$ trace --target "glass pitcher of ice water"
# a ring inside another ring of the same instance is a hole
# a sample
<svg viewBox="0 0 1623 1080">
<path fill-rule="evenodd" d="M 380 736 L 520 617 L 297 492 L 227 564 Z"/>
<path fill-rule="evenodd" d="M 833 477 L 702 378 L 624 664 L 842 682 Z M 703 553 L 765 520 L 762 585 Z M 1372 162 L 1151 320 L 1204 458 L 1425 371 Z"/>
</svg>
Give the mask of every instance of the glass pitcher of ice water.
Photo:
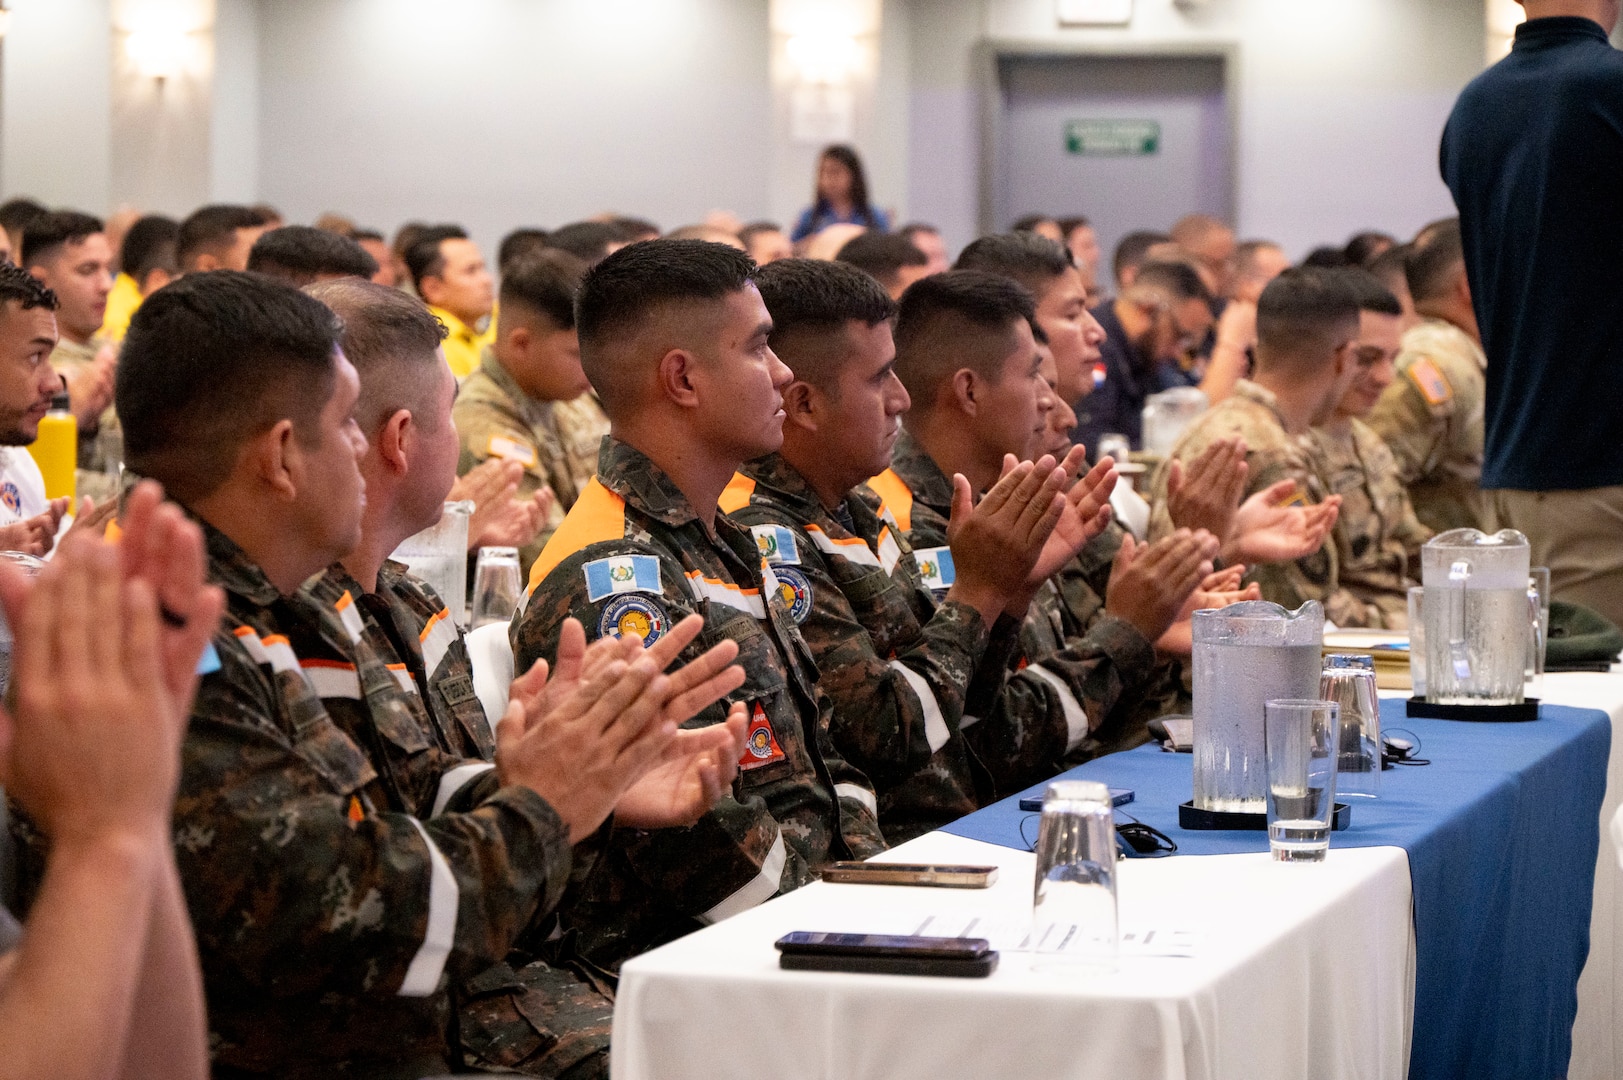
<svg viewBox="0 0 1623 1080">
<path fill-rule="evenodd" d="M 1251 601 L 1193 614 L 1193 713 L 1194 725 L 1193 797 L 1196 808 L 1221 812 L 1265 813 L 1267 784 L 1263 703 L 1275 699 L 1309 699 L 1318 697 L 1324 624 L 1322 605 L 1311 600 L 1293 612 L 1271 602 Z"/>
<path fill-rule="evenodd" d="M 1424 614 L 1427 657 L 1427 701 L 1440 704 L 1504 705 L 1521 703 L 1531 628 L 1527 597 L 1530 551 L 1526 536 L 1508 528 L 1490 536 L 1474 529 L 1455 529 L 1436 536 L 1422 547 L 1422 571 L 1425 594 Z"/>
</svg>

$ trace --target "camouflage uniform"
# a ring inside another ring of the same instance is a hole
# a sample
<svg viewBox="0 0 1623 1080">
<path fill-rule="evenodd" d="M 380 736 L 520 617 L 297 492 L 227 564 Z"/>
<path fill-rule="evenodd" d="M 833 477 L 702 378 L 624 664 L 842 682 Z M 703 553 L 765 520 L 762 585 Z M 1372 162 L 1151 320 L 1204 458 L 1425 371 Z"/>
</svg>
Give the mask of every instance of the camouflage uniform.
<svg viewBox="0 0 1623 1080">
<path fill-rule="evenodd" d="M 992 701 L 985 724 L 966 720 L 965 737 L 971 751 L 992 775 L 992 797 L 1003 797 L 1078 762 L 1143 741 L 1142 723 L 1133 735 L 1136 706 L 1147 687 L 1157 682 L 1158 668 L 1153 646 L 1127 621 L 1102 612 L 1102 603 L 1095 605 L 1086 624 L 1077 619 L 1058 582 L 1071 575 L 1066 587 L 1075 593 L 1086 575 L 1079 567 L 1069 567 L 1041 587 L 1020 628 L 1018 645 L 1002 668 L 1007 680 Z M 952 482 L 905 429 L 895 447 L 891 468 L 868 483 L 894 516 L 912 548 L 926 586 L 942 597 L 954 578 L 946 535 L 952 496 Z M 1094 541 L 1103 547 L 1112 541 L 1102 536 Z"/>
<path fill-rule="evenodd" d="M 1271 392 L 1248 380 L 1239 380 L 1232 395 L 1197 418 L 1181 436 L 1168 459 L 1155 473 L 1152 485 L 1152 536 L 1163 536 L 1173 530 L 1166 504 L 1166 480 L 1171 459 L 1192 462 L 1214 441 L 1239 435 L 1245 440 L 1249 470 L 1244 498 L 1288 478 L 1297 482 L 1291 502 L 1318 504 L 1328 496 L 1324 463 L 1312 434 L 1289 435 Z M 1348 547 L 1338 520 L 1335 537 L 1315 553 L 1292 562 L 1263 564 L 1253 567 L 1248 578 L 1259 582 L 1264 598 L 1293 610 L 1308 599 L 1320 600 L 1327 619 L 1342 627 L 1382 626 L 1380 610 L 1355 596 L 1340 584 L 1340 550 Z"/>
<path fill-rule="evenodd" d="M 481 366 L 464 380 L 452 410 L 461 445 L 460 474 L 493 457 L 520 462 L 525 469 L 518 493 L 522 498 L 532 495 L 543 485 L 551 486 L 556 499 L 542 533 L 521 551 L 521 564 L 526 573 L 593 474 L 600 440 L 607 432 L 608 424 L 590 391 L 571 402 L 544 402 L 525 394 L 487 346 Z"/>
<path fill-rule="evenodd" d="M 736 642 L 747 682 L 729 697 L 747 706 L 751 734 L 732 793 L 689 829 L 619 831 L 593 873 L 574 883 L 559 916 L 583 959 L 611 971 L 632 955 L 807 883 L 817 868 L 832 859 L 863 858 L 883 850 L 872 785 L 833 747 L 830 700 L 817 687 L 815 665 L 780 595 L 780 588 L 750 532 L 718 514 L 712 536 L 675 484 L 644 454 L 611 436 L 604 441 L 596 475 L 532 569 L 530 594 L 511 631 L 518 670 L 555 653 L 562 621 L 573 615 L 592 637 L 635 631 L 652 641 L 689 613 L 702 614 L 706 628 L 682 656 L 686 661 L 728 637 Z M 702 727 L 724 719 L 727 704 L 718 702 L 689 722 Z"/>
<path fill-rule="evenodd" d="M 1437 532 L 1463 527 L 1483 528 L 1483 504 L 1479 486 L 1484 450 L 1485 370 L 1487 361 L 1482 348 L 1458 327 L 1438 319 L 1426 319 L 1405 333 L 1397 360 L 1398 378 L 1385 390 L 1368 419 L 1369 426 L 1387 442 L 1420 522 Z"/>
<path fill-rule="evenodd" d="M 979 611 L 954 600 L 939 605 L 924 586 L 910 549 L 891 520 L 853 493 L 836 512 L 827 510 L 805 480 L 780 454 L 747 464 L 722 498 L 721 509 L 753 532 L 818 667 L 821 687 L 833 701 L 832 737 L 838 750 L 872 779 L 879 794 L 879 818 L 887 840 L 898 844 L 975 810 L 979 804 L 969 753 L 958 735 L 974 676 L 991 640 Z M 1014 646 L 1018 623 L 1001 618 L 1001 657 Z"/>
<path fill-rule="evenodd" d="M 500 787 L 491 768 L 438 745 L 469 734 L 426 721 L 419 696 L 375 649 L 355 604 L 340 609 L 306 594 L 285 598 L 231 540 L 205 525 L 211 579 L 225 587 L 229 608 L 213 643 L 220 667 L 202 679 L 182 753 L 182 775 L 173 824 L 177 858 L 198 943 L 207 994 L 215 1077 L 405 1077 L 446 1070 L 452 1000 L 447 986 L 489 969 L 554 905 L 568 881 L 572 854 L 566 827 L 547 803 L 525 787 Z"/>
<path fill-rule="evenodd" d="M 1315 429 L 1328 493 L 1343 498 L 1335 533 L 1341 586 L 1376 609 L 1381 620 L 1373 625 L 1400 631 L 1407 628 L 1407 590 L 1418 583 L 1411 574 L 1420 547 L 1432 533 L 1416 519 L 1407 491 L 1398 477 L 1392 454 L 1378 434 L 1362 421 L 1353 417 L 1346 433 L 1333 433 L 1327 429 Z"/>
</svg>

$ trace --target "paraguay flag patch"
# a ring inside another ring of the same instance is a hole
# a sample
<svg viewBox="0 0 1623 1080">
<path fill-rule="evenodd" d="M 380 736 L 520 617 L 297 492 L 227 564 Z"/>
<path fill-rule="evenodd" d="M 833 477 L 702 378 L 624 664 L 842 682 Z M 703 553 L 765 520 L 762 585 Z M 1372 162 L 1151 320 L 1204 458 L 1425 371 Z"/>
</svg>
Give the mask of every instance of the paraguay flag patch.
<svg viewBox="0 0 1623 1080">
<path fill-rule="evenodd" d="M 644 592 L 659 595 L 663 593 L 659 561 L 655 556 L 630 555 L 606 558 L 587 563 L 584 568 L 589 601 L 594 603 L 612 595 L 636 592 Z"/>
</svg>

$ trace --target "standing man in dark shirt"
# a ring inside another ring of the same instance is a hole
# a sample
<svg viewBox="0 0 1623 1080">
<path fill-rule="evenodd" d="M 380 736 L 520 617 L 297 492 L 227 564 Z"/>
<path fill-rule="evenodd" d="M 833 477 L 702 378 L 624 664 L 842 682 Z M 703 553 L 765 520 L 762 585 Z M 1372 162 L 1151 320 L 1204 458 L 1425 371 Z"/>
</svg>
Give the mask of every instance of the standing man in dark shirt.
<svg viewBox="0 0 1623 1080">
<path fill-rule="evenodd" d="M 1473 80 L 1461 94 L 1443 134 L 1440 169 L 1460 211 L 1466 266 L 1487 362 L 1485 450 L 1481 481 L 1490 520 L 1528 533 L 1535 561 L 1550 567 L 1556 597 L 1598 608 L 1616 623 L 1623 617 L 1623 434 L 1623 307 L 1616 302 L 1623 262 L 1623 59 L 1606 38 L 1619 20 L 1620 0 L 1522 0 L 1529 21 L 1518 27 L 1511 55 Z"/>
</svg>

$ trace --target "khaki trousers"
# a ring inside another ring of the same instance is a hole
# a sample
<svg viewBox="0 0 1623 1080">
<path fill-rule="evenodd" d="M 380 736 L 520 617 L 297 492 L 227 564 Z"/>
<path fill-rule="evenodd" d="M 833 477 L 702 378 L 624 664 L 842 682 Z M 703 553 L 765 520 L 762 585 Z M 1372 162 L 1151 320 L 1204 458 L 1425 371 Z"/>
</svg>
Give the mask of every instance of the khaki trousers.
<svg viewBox="0 0 1623 1080">
<path fill-rule="evenodd" d="M 1485 490 L 1487 529 L 1513 528 L 1525 533 L 1530 540 L 1532 565 L 1549 567 L 1554 598 L 1592 608 L 1623 628 L 1623 485 L 1595 489 L 1551 491 Z"/>
</svg>

